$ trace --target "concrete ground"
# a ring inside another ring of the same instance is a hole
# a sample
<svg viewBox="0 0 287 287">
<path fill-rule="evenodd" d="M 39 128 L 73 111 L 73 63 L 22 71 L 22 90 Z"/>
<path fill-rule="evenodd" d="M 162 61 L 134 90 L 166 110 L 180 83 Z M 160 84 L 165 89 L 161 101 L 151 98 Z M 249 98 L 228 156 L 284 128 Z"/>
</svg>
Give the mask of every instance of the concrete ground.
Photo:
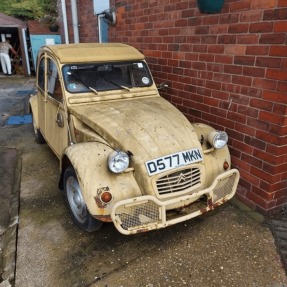
<svg viewBox="0 0 287 287">
<path fill-rule="evenodd" d="M 20 77 L 0 78 L 0 108 L 3 124 L 0 128 L 0 179 L 2 183 L 0 191 L 0 287 L 16 286 L 21 287 L 77 286 L 118 287 L 166 287 L 170 286 L 219 287 L 227 286 L 266 287 L 280 287 L 287 286 L 287 279 L 271 232 L 264 224 L 265 218 L 239 203 L 235 199 L 214 211 L 198 218 L 168 228 L 147 233 L 130 236 L 125 236 L 118 233 L 112 224 L 106 224 L 99 232 L 88 234 L 78 229 L 72 222 L 64 200 L 58 189 L 58 161 L 47 145 L 39 145 L 34 142 L 32 124 L 6 126 L 6 116 L 25 113 L 28 95 L 22 92 L 21 97 L 17 91 L 33 89 L 33 79 Z M 17 214 L 19 202 L 19 219 Z"/>
<path fill-rule="evenodd" d="M 20 141 L 16 143 L 13 137 L 18 128 L 15 126 L 6 126 L 7 121 L 11 115 L 23 115 L 27 110 L 27 97 L 29 92 L 33 91 L 35 80 L 19 76 L 9 78 L 1 75 L 0 78 L 0 160 L 0 180 L 1 184 L 0 189 L 0 286 L 10 286 L 10 282 L 13 284 L 15 277 L 15 259 L 17 244 L 17 234 L 19 218 L 19 196 L 21 172 L 22 156 L 23 146 L 21 147 Z M 5 136 L 6 131 L 13 131 Z"/>
</svg>

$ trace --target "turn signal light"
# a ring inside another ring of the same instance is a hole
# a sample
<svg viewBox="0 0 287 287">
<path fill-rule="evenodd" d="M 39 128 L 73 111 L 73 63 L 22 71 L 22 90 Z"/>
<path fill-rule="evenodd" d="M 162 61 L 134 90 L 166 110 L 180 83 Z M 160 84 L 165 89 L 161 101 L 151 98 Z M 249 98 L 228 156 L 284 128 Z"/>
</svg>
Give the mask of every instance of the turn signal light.
<svg viewBox="0 0 287 287">
<path fill-rule="evenodd" d="M 229 165 L 227 161 L 225 161 L 223 165 L 224 170 L 228 170 L 229 169 Z"/>
<path fill-rule="evenodd" d="M 105 192 L 101 194 L 101 198 L 102 202 L 107 203 L 108 203 L 112 200 L 112 196 L 110 192 Z"/>
</svg>

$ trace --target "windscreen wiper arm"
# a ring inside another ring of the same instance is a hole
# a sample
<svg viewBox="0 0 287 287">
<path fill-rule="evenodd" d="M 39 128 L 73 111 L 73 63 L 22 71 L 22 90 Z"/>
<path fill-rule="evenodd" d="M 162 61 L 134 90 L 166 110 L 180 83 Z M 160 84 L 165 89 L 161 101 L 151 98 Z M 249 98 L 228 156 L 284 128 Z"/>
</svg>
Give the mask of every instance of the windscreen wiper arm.
<svg viewBox="0 0 287 287">
<path fill-rule="evenodd" d="M 68 75 L 72 75 L 73 76 L 77 79 L 86 87 L 97 94 L 98 96 L 98 91 L 95 89 L 91 87 L 86 83 L 85 82 L 82 78 L 75 74 L 71 72 L 67 72 Z"/>
<path fill-rule="evenodd" d="M 120 85 L 115 82 L 114 81 L 103 78 L 102 77 L 103 80 L 112 84 L 118 87 L 129 91 L 130 93 L 131 89 L 125 86 Z"/>
</svg>

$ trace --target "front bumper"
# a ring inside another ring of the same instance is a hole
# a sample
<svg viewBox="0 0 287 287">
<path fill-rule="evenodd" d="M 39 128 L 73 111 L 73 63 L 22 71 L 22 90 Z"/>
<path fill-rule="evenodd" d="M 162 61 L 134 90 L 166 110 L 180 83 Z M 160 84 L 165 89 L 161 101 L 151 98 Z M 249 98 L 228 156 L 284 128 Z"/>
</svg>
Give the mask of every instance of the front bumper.
<svg viewBox="0 0 287 287">
<path fill-rule="evenodd" d="M 155 197 L 148 195 L 128 199 L 117 202 L 113 207 L 111 214 L 111 216 L 115 226 L 121 234 L 128 235 L 162 228 L 185 221 L 200 215 L 222 204 L 233 197 L 236 191 L 239 179 L 239 173 L 237 169 L 232 169 L 216 177 L 211 186 L 198 192 L 192 194 L 179 197 L 166 201 L 160 201 Z M 169 207 L 179 202 L 182 203 L 182 208 L 178 211 L 169 211 Z M 205 201 L 197 201 L 198 198 L 205 198 Z M 192 199 L 196 200 L 192 204 L 186 205 L 193 200 Z"/>
</svg>

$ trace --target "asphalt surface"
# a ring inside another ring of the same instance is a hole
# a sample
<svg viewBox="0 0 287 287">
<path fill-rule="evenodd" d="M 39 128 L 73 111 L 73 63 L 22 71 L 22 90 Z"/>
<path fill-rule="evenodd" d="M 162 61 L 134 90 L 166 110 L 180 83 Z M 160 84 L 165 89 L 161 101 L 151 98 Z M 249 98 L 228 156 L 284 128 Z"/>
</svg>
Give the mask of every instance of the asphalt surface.
<svg viewBox="0 0 287 287">
<path fill-rule="evenodd" d="M 1 184 L 0 189 L 0 287 L 14 285 L 15 277 L 16 263 L 17 235 L 19 219 L 19 197 L 21 177 L 22 153 L 23 148 L 18 148 L 13 138 L 5 137 L 5 129 L 14 129 L 18 126 L 6 126 L 10 116 L 17 115 L 23 115 L 28 109 L 27 102 L 30 92 L 34 92 L 34 86 L 35 80 L 31 78 L 27 78 L 20 76 L 6 77 L 1 74 L 0 77 L 0 160 L 0 180 Z"/>
<path fill-rule="evenodd" d="M 0 75 L 0 180 L 1 184 L 0 189 L 0 287 L 16 286 L 21 287 L 77 286 L 134 287 L 163 287 L 167 286 L 214 287 L 232 286 L 261 287 L 287 287 L 287 282 L 284 264 L 287 252 L 287 218 L 285 210 L 273 217 L 266 218 L 243 205 L 235 199 L 214 211 L 200 217 L 169 228 L 133 236 L 125 236 L 118 233 L 112 224 L 107 224 L 98 232 L 90 234 L 80 231 L 72 222 L 64 201 L 57 188 L 58 178 L 58 161 L 47 145 L 38 145 L 34 142 L 32 124 L 7 125 L 7 121 L 11 115 L 23 115 L 27 113 L 27 104 L 30 92 L 34 90 L 35 79 L 16 76 L 9 78 Z"/>
</svg>

